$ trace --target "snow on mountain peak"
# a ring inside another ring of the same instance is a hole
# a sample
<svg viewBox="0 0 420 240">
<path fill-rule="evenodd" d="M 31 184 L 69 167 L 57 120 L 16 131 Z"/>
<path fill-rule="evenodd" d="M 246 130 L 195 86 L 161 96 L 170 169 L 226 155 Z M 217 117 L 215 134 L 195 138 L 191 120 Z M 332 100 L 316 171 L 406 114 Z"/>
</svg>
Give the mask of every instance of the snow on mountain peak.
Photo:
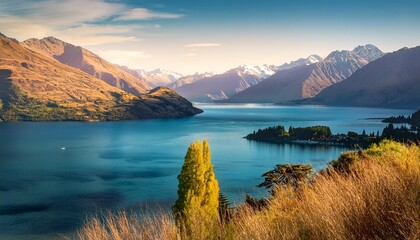
<svg viewBox="0 0 420 240">
<path fill-rule="evenodd" d="M 351 51 L 345 50 L 339 51 L 337 50 L 332 52 L 327 56 L 325 60 L 328 61 L 335 62 L 346 61 L 350 59 L 354 59 L 360 61 L 364 61 L 369 62 L 377 59 L 383 56 L 385 54 L 375 46 L 371 44 L 368 44 L 364 46 L 358 46 Z"/>
<path fill-rule="evenodd" d="M 285 70 L 301 66 L 306 65 L 317 63 L 323 60 L 322 57 L 319 56 L 314 54 L 315 55 L 311 55 L 306 58 L 301 58 L 297 60 L 293 61 L 289 62 L 291 63 L 286 63 L 278 67 L 277 67 L 276 71 L 283 70 Z"/>
<path fill-rule="evenodd" d="M 256 66 L 248 65 L 240 65 L 239 67 L 231 70 L 231 71 L 235 71 L 242 75 L 251 75 L 256 77 L 260 79 L 264 79 L 272 75 L 276 72 L 277 68 L 276 66 L 272 65 L 260 65 Z"/>
<path fill-rule="evenodd" d="M 316 63 L 322 61 L 323 59 L 319 56 L 315 54 L 314 55 L 310 55 L 307 59 L 310 63 Z"/>
<path fill-rule="evenodd" d="M 353 53 L 361 57 L 370 62 L 371 61 L 375 60 L 383 56 L 384 54 L 380 49 L 375 46 L 371 44 L 367 44 L 364 46 L 359 46 L 353 49 Z"/>
<path fill-rule="evenodd" d="M 184 75 L 179 73 L 167 70 L 161 69 L 162 68 L 157 68 L 157 69 L 147 72 L 146 71 L 142 71 L 142 74 L 147 76 L 154 77 L 154 76 L 159 77 L 168 77 L 172 79 L 176 80 L 182 77 Z"/>
</svg>

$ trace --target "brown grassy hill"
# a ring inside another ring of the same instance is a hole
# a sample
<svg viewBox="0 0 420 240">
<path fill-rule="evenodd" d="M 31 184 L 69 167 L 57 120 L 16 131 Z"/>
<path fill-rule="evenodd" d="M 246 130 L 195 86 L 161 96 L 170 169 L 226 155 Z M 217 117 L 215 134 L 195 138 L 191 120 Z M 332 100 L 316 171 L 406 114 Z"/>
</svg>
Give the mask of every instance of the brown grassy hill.
<svg viewBox="0 0 420 240">
<path fill-rule="evenodd" d="M 111 86 L 103 81 L 75 68 L 63 64 L 47 56 L 31 51 L 9 38 L 0 35 L 0 119 L 7 121 L 22 120 L 34 121 L 57 120 L 79 120 L 92 121 L 176 117 L 182 117 L 196 114 L 202 111 L 195 108 L 185 99 L 166 88 L 155 89 L 149 94 L 145 94 L 139 97 L 115 87 Z"/>
<path fill-rule="evenodd" d="M 145 93 L 152 88 L 142 79 L 134 76 L 126 72 L 95 54 L 81 47 L 73 45 L 52 37 L 48 37 L 40 40 L 33 38 L 26 40 L 20 44 L 33 51 L 44 55 L 54 59 L 62 63 L 79 69 L 95 77 L 103 80 L 110 85 L 117 87 L 127 92 L 137 95 Z"/>
</svg>

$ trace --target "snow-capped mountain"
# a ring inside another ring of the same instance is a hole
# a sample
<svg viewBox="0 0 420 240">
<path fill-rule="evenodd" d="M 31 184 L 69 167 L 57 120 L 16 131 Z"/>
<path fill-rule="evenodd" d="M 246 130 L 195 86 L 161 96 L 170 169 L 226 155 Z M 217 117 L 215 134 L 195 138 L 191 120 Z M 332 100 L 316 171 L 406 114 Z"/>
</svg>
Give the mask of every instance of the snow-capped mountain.
<svg viewBox="0 0 420 240">
<path fill-rule="evenodd" d="M 154 86 L 163 86 L 172 83 L 176 81 L 180 78 L 183 77 L 183 74 L 168 70 L 165 70 L 160 68 L 150 71 L 138 70 L 139 75 L 143 77 L 144 77 L 149 84 L 149 85 Z"/>
<path fill-rule="evenodd" d="M 382 57 L 384 54 L 380 49 L 375 46 L 371 44 L 368 44 L 364 46 L 359 46 L 353 49 L 353 51 L 352 51 L 354 54 L 363 58 L 369 62 L 373 61 Z"/>
<path fill-rule="evenodd" d="M 142 69 L 131 69 L 126 66 L 115 65 L 117 66 L 121 69 L 140 79 L 142 79 L 146 81 L 148 85 L 152 87 L 163 86 L 176 82 L 179 78 L 183 77 L 183 74 L 168 70 L 162 69 L 159 68 L 151 71 L 147 71 Z"/>
<path fill-rule="evenodd" d="M 230 97 L 228 102 L 263 102 L 267 103 L 284 102 L 306 98 L 314 97 L 322 90 L 347 78 L 357 70 L 371 62 L 384 55 L 377 47 L 370 45 L 359 46 L 350 51 L 346 50 L 340 51 L 333 51 L 323 60 L 315 57 L 309 58 L 316 63 L 302 64 L 298 66 L 277 71 L 277 73 L 258 84 Z"/>
<path fill-rule="evenodd" d="M 368 64 L 343 81 L 325 89 L 315 97 L 309 100 L 308 104 L 321 104 L 341 106 L 355 106 L 372 107 L 401 108 L 418 109 L 420 105 L 420 46 L 413 48 L 404 48 L 386 55 Z M 366 59 L 372 56 L 378 56 L 378 52 L 372 51 L 370 56 L 363 55 Z"/>
<path fill-rule="evenodd" d="M 364 66 L 370 62 L 382 57 L 385 54 L 375 46 L 370 44 L 363 46 L 358 46 L 351 51 L 346 50 L 338 51 L 334 51 L 329 54 L 324 60 L 325 66 L 329 64 L 333 64 L 335 72 L 330 71 L 330 75 L 334 74 L 337 79 L 343 80 L 348 77 L 358 69 Z M 307 96 L 312 98 L 314 96 Z"/>
<path fill-rule="evenodd" d="M 337 63 L 348 62 L 352 61 L 355 62 L 359 62 L 367 64 L 369 62 L 377 59 L 383 56 L 385 54 L 375 46 L 370 44 L 368 44 L 364 46 L 359 46 L 355 48 L 351 51 L 346 50 L 338 51 L 334 51 L 329 54 L 323 61 Z"/>
<path fill-rule="evenodd" d="M 276 72 L 281 70 L 285 70 L 301 66 L 306 65 L 317 63 L 323 60 L 322 57 L 319 56 L 314 54 L 315 55 L 310 55 L 309 57 L 305 58 L 301 58 L 297 60 L 293 61 L 289 62 L 291 63 L 286 63 L 278 67 L 277 68 Z"/>
<path fill-rule="evenodd" d="M 223 100 L 258 83 L 275 73 L 278 67 L 271 65 L 249 66 L 251 65 L 243 65 L 232 69 L 222 74 L 206 77 L 196 81 L 174 88 L 179 94 L 188 99 L 194 101 L 206 102 L 216 100 Z"/>
<path fill-rule="evenodd" d="M 234 69 L 231 70 L 236 71 L 237 71 L 243 75 L 248 75 L 259 76 L 259 78 L 266 78 L 272 75 L 276 72 L 278 67 L 273 65 L 261 65 L 257 66 L 245 65 L 240 65 L 238 68 Z"/>
<path fill-rule="evenodd" d="M 175 89 L 187 84 L 191 84 L 192 83 L 208 77 L 214 76 L 214 73 L 211 72 L 199 73 L 198 72 L 192 75 L 189 75 L 181 77 L 175 82 L 169 84 L 166 86 L 172 89 Z"/>
</svg>

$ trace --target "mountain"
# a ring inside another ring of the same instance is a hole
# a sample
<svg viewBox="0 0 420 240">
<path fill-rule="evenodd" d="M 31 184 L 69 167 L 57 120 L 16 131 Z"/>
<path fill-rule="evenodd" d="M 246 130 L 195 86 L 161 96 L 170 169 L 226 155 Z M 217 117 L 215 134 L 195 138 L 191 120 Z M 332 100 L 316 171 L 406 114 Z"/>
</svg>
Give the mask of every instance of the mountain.
<svg viewBox="0 0 420 240">
<path fill-rule="evenodd" d="M 182 74 L 175 72 L 158 68 L 154 70 L 150 71 L 143 71 L 143 73 L 139 75 L 142 76 L 150 86 L 164 86 L 172 83 L 176 81 L 183 76 Z"/>
<path fill-rule="evenodd" d="M 237 68 L 232 69 L 224 73 L 204 78 L 194 82 L 180 86 L 174 89 L 181 95 L 192 101 L 207 102 L 217 100 L 226 99 L 235 94 L 258 83 L 264 79 L 274 74 L 277 69 L 276 66 L 263 65 L 257 66 L 242 65 Z"/>
<path fill-rule="evenodd" d="M 420 46 L 413 48 L 404 48 L 395 52 L 387 54 L 381 58 L 370 63 L 358 70 L 347 79 L 325 89 L 309 102 L 329 105 L 375 107 L 404 108 L 420 109 Z"/>
<path fill-rule="evenodd" d="M 12 39 L 0 35 L 0 121 L 16 121 L 20 120 L 31 121 L 49 121 L 62 120 L 95 121 L 131 119 L 161 118 L 191 116 L 203 111 L 193 107 L 191 103 L 166 87 L 156 88 L 145 94 L 137 96 L 110 85 L 104 81 L 94 77 L 76 68 L 61 63 L 46 55 L 31 51 Z"/>
<path fill-rule="evenodd" d="M 167 85 L 168 88 L 174 89 L 178 88 L 184 85 L 190 84 L 199 80 L 213 76 L 215 75 L 212 73 L 207 72 L 205 73 L 196 73 L 192 75 L 183 76 L 176 81 Z"/>
<path fill-rule="evenodd" d="M 132 94 L 137 95 L 145 93 L 152 88 L 142 79 L 135 77 L 122 70 L 99 56 L 81 47 L 70 44 L 53 37 L 48 37 L 40 40 L 33 38 L 27 40 L 21 43 L 25 47 L 35 52 L 39 53 L 56 60 L 63 64 L 65 64 L 81 70 L 95 77 L 103 80 L 110 85 L 121 89 Z"/>
<path fill-rule="evenodd" d="M 124 66 L 116 65 L 116 66 L 130 74 L 140 79 L 142 79 L 150 86 L 154 87 L 161 86 L 165 86 L 174 82 L 183 77 L 183 75 L 179 73 L 167 70 L 161 69 L 160 68 L 150 71 L 146 71 L 142 69 L 131 69 L 126 66 Z"/>
<path fill-rule="evenodd" d="M 226 102 L 242 102 L 265 103 L 287 102 L 293 100 L 313 97 L 324 89 L 345 79 L 357 70 L 370 62 L 384 55 L 377 47 L 369 44 L 365 46 L 359 46 L 350 51 L 335 51 L 330 53 L 326 58 L 319 62 L 303 64 L 290 68 L 277 71 L 277 73 L 256 85 L 230 97 Z"/>
<path fill-rule="evenodd" d="M 322 57 L 321 57 L 317 55 L 310 55 L 309 57 L 305 58 L 301 58 L 297 60 L 293 61 L 289 62 L 291 63 L 286 63 L 278 67 L 277 71 L 290 69 L 301 66 L 308 65 L 315 63 L 321 62 L 323 60 Z"/>
</svg>

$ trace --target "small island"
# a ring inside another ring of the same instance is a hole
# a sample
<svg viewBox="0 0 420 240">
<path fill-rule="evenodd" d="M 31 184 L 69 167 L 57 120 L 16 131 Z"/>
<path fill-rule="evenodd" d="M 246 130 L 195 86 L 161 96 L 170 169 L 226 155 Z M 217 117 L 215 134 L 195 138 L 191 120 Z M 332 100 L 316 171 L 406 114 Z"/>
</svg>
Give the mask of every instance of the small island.
<svg viewBox="0 0 420 240">
<path fill-rule="evenodd" d="M 411 115 L 412 116 L 407 116 L 407 117 L 402 115 L 398 116 L 393 116 L 383 119 L 382 122 L 387 123 L 392 123 L 401 124 L 405 124 L 403 123 L 409 124 L 414 127 L 420 127 L 420 110 L 418 110 Z"/>
<path fill-rule="evenodd" d="M 409 141 L 418 143 L 420 139 L 420 132 L 419 128 L 415 127 L 408 128 L 404 126 L 396 127 L 392 124 L 387 125 L 383 130 L 381 135 L 378 130 L 375 134 L 374 132 L 368 134 L 364 129 L 361 134 L 350 131 L 346 134 L 332 134 L 330 127 L 326 126 L 293 127 L 289 127 L 287 132 L 284 126 L 275 126 L 257 130 L 245 136 L 246 139 L 264 142 L 277 143 L 281 144 L 284 143 L 290 143 L 308 145 L 334 145 L 352 147 L 360 147 L 364 148 L 369 146 L 374 143 L 378 143 L 384 139 L 392 139 L 396 141 L 405 142 Z"/>
</svg>

